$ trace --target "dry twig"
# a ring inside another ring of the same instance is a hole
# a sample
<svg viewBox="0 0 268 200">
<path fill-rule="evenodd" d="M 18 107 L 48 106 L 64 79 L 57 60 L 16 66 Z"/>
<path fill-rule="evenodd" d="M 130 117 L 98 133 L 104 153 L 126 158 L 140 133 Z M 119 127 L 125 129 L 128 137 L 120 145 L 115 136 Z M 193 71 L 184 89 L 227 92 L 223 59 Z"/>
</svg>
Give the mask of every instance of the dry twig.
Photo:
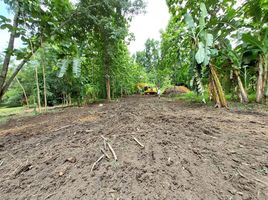
<svg viewBox="0 0 268 200">
<path fill-rule="evenodd" d="M 48 195 L 45 199 L 48 199 L 57 193 L 52 193 Z"/>
<path fill-rule="evenodd" d="M 101 149 L 101 152 L 106 156 L 109 161 L 110 159 L 110 157 L 104 149 Z"/>
<path fill-rule="evenodd" d="M 20 174 L 20 173 L 25 172 L 31 169 L 32 169 L 33 166 L 29 163 L 26 164 L 21 166 L 16 170 L 15 171 L 13 175 L 15 176 L 13 177 L 15 177 Z"/>
<path fill-rule="evenodd" d="M 115 161 L 119 160 L 117 158 L 117 156 L 115 152 L 110 144 L 110 143 L 107 142 L 107 144 L 111 152 L 112 153 L 115 160 Z"/>
<path fill-rule="evenodd" d="M 92 172 L 97 164 L 103 159 L 105 155 L 104 154 L 100 156 L 97 161 L 93 163 L 91 170 L 91 172 Z"/>
<path fill-rule="evenodd" d="M 265 187 L 268 187 L 268 183 L 259 179 L 252 175 L 250 176 L 253 176 L 249 178 L 247 177 L 238 170 L 237 169 L 238 174 L 242 177 L 249 180 L 253 179 L 254 180 L 265 185 L 267 186 Z"/>
<path fill-rule="evenodd" d="M 138 141 L 137 138 L 136 138 L 133 136 L 132 136 L 135 141 L 143 148 L 146 147 Z"/>
<path fill-rule="evenodd" d="M 103 140 L 104 144 L 104 150 L 107 150 L 107 143 L 108 139 L 101 135 L 101 139 L 102 137 L 104 141 Z"/>
<path fill-rule="evenodd" d="M 76 124 L 72 124 L 64 126 L 63 126 L 57 129 L 53 130 L 53 132 L 56 132 L 61 130 L 67 128 L 74 126 Z"/>
</svg>

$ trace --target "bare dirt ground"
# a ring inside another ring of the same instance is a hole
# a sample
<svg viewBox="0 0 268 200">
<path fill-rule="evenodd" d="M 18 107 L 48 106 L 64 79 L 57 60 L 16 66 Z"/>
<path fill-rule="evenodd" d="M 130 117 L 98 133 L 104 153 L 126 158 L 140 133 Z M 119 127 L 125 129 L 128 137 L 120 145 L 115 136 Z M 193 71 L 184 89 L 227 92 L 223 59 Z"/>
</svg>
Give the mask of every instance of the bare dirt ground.
<svg viewBox="0 0 268 200">
<path fill-rule="evenodd" d="M 231 111 L 224 109 L 217 109 L 203 105 L 191 104 L 152 97 L 129 97 L 117 103 L 104 104 L 103 106 L 95 105 L 79 108 L 67 108 L 60 112 L 13 120 L 0 127 L 0 199 L 66 199 L 109 200 L 201 200 L 212 200 L 216 199 L 229 200 L 246 200 L 255 199 L 264 200 L 268 199 L 268 114 L 264 112 Z M 92 166 L 102 154 L 100 149 L 105 147 L 101 135 L 107 138 L 118 158 L 116 162 L 108 150 L 110 161 L 105 157 L 96 164 L 91 173 Z M 133 136 L 146 147 L 143 148 L 134 140 Z"/>
</svg>

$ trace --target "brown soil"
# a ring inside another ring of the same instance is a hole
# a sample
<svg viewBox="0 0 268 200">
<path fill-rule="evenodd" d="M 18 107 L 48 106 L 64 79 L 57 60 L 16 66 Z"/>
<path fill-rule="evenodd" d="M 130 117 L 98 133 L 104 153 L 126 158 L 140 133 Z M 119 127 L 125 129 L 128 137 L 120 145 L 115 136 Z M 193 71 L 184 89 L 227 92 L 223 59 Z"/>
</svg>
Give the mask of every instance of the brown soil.
<svg viewBox="0 0 268 200">
<path fill-rule="evenodd" d="M 190 91 L 187 87 L 183 86 L 173 86 L 175 87 L 168 88 L 165 90 L 163 94 L 166 95 L 170 96 L 174 95 L 179 94 L 189 93 Z"/>
<path fill-rule="evenodd" d="M 66 108 L 62 112 L 52 113 L 10 121 L 0 129 L 0 199 L 54 199 L 127 200 L 162 200 L 166 199 L 171 200 L 179 199 L 184 200 L 245 199 L 256 199 L 263 200 L 268 199 L 268 114 L 260 112 L 230 111 L 196 104 L 192 105 L 163 98 L 159 99 L 155 97 L 130 97 L 115 103 L 78 108 Z M 104 158 L 95 167 L 91 173 L 92 164 L 102 155 L 100 150 L 104 146 L 101 134 L 108 139 L 118 158 L 117 163 L 109 152 L 111 159 Z M 132 136 L 136 137 L 146 148 L 139 146 Z"/>
</svg>

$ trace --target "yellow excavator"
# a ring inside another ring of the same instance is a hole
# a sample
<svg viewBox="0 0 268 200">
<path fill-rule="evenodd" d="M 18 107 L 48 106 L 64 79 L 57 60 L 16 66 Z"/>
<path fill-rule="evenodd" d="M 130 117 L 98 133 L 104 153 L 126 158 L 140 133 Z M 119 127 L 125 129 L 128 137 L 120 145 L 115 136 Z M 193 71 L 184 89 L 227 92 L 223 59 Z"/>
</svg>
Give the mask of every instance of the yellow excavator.
<svg viewBox="0 0 268 200">
<path fill-rule="evenodd" d="M 155 87 L 149 86 L 149 84 L 143 83 L 139 83 L 136 85 L 136 89 L 137 88 L 139 93 L 142 94 L 142 93 L 147 95 L 148 94 L 157 94 L 157 88 Z"/>
<path fill-rule="evenodd" d="M 144 90 L 144 94 L 157 94 L 157 88 L 156 87 L 152 87 L 148 86 L 149 87 L 145 87 Z"/>
</svg>

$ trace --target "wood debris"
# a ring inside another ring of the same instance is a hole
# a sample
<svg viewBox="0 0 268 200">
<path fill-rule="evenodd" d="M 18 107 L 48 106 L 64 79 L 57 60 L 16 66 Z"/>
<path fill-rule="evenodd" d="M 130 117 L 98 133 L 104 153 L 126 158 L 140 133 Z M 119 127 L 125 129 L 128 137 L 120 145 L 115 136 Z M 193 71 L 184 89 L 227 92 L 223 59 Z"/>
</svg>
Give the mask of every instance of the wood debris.
<svg viewBox="0 0 268 200">
<path fill-rule="evenodd" d="M 108 160 L 110 160 L 110 157 L 104 149 L 101 149 L 101 152 L 105 155 Z"/>
<path fill-rule="evenodd" d="M 91 173 L 93 171 L 95 167 L 105 156 L 104 154 L 100 156 L 97 161 L 93 163 L 91 170 Z"/>
<path fill-rule="evenodd" d="M 68 158 L 63 162 L 67 162 L 74 163 L 76 162 L 76 158 L 74 157 L 70 157 Z"/>
<path fill-rule="evenodd" d="M 138 139 L 133 136 L 132 136 L 135 141 L 143 148 L 145 148 L 145 146 L 141 143 L 138 141 Z"/>
<path fill-rule="evenodd" d="M 23 172 L 30 171 L 28 170 L 32 169 L 33 166 L 29 163 L 26 164 L 21 166 L 14 172 L 14 177 L 15 177 Z"/>
<path fill-rule="evenodd" d="M 107 144 L 111 152 L 112 153 L 115 160 L 115 161 L 119 160 L 117 158 L 117 156 L 110 143 L 107 142 Z"/>
</svg>

